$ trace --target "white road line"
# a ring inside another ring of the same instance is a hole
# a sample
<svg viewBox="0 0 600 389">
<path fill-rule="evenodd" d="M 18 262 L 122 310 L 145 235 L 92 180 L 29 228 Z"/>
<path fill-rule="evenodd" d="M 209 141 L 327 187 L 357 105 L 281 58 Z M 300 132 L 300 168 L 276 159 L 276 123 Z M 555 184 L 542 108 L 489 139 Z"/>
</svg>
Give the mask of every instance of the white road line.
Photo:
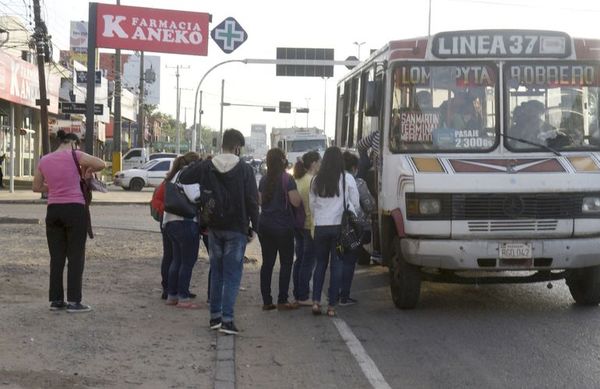
<svg viewBox="0 0 600 389">
<path fill-rule="evenodd" d="M 368 380 L 375 389 L 392 389 L 390 387 L 374 362 L 369 356 L 363 346 L 347 324 L 341 318 L 333 318 L 333 321 L 338 331 L 348 347 L 351 353 L 355 358 L 364 374 Z"/>
</svg>

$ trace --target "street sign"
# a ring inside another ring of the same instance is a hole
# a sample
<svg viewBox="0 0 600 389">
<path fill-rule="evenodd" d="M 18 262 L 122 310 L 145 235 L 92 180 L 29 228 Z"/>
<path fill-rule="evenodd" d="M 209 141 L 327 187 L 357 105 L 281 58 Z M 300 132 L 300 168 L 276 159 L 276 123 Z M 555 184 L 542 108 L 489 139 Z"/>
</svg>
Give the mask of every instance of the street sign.
<svg viewBox="0 0 600 389">
<path fill-rule="evenodd" d="M 76 80 L 77 84 L 87 84 L 87 71 L 76 71 Z M 101 82 L 102 72 L 100 71 L 96 71 L 95 74 L 95 84 L 100 86 Z"/>
<path fill-rule="evenodd" d="M 291 102 L 281 101 L 279 103 L 279 112 L 282 113 L 290 113 L 291 111 Z"/>
<path fill-rule="evenodd" d="M 309 108 L 297 108 L 296 111 L 296 113 L 309 113 Z"/>
<path fill-rule="evenodd" d="M 322 60 L 334 60 L 334 49 L 314 48 L 293 48 L 277 47 L 276 59 L 287 60 L 304 60 L 308 63 L 305 65 L 276 65 L 276 76 L 294 76 L 317 77 L 333 77 L 333 65 L 311 65 L 309 61 Z"/>
<path fill-rule="evenodd" d="M 347 61 L 358 61 L 360 60 L 356 57 L 354 56 L 350 56 L 345 59 Z M 357 65 L 346 65 L 347 69 L 351 70 Z"/>
<path fill-rule="evenodd" d="M 86 114 L 86 103 L 61 102 L 60 105 L 61 112 L 64 114 Z M 94 104 L 94 115 L 103 115 L 103 104 Z"/>
<path fill-rule="evenodd" d="M 276 107 L 263 107 L 263 111 L 266 112 L 274 112 L 276 111 Z"/>
<path fill-rule="evenodd" d="M 211 37 L 224 52 L 228 54 L 235 50 L 248 39 L 248 35 L 239 23 L 232 17 L 228 17 L 211 31 Z"/>
</svg>

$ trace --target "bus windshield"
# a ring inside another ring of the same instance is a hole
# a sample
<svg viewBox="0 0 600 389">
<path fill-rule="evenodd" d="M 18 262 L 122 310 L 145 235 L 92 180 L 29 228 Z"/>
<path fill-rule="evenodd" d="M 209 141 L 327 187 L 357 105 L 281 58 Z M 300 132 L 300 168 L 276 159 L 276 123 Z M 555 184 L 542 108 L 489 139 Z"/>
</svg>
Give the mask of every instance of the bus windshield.
<svg viewBox="0 0 600 389">
<path fill-rule="evenodd" d="M 505 143 L 508 149 L 514 151 L 545 151 L 536 147 L 531 142 L 560 151 L 577 150 L 600 150 L 600 135 L 598 121 L 599 84 L 600 68 L 597 64 L 555 62 L 542 64 L 538 63 L 530 63 L 506 64 L 504 71 L 508 102 L 507 111 L 507 136 Z M 530 143 L 520 142 L 520 138 Z"/>
<path fill-rule="evenodd" d="M 439 65 L 438 64 L 402 64 L 395 67 L 393 73 L 392 111 L 390 137 L 390 150 L 395 153 L 412 152 L 474 152 L 491 151 L 497 143 L 498 128 L 497 123 L 496 93 L 497 87 L 497 68 L 494 64 L 468 63 Z"/>
<path fill-rule="evenodd" d="M 301 140 L 290 140 L 286 142 L 288 147 L 288 152 L 300 152 L 316 150 L 326 150 L 326 139 L 303 139 Z"/>
</svg>

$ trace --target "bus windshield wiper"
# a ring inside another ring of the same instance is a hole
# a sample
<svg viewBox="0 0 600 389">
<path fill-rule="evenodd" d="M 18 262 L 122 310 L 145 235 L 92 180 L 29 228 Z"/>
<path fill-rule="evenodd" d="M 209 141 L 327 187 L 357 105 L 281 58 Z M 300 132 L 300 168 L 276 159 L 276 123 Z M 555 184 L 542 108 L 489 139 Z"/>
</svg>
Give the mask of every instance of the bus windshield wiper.
<svg viewBox="0 0 600 389">
<path fill-rule="evenodd" d="M 511 136 L 504 133 L 500 133 L 501 136 L 507 139 L 515 140 L 516 141 L 530 145 L 539 147 L 551 152 L 557 156 L 563 156 L 560 152 L 553 148 L 544 144 L 535 142 L 520 138 Z"/>
</svg>

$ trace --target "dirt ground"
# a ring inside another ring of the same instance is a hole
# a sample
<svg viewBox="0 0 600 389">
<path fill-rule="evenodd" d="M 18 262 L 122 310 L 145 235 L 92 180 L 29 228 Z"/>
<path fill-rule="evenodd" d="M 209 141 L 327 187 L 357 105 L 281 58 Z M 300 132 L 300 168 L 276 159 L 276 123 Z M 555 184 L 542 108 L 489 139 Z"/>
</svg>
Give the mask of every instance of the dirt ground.
<svg viewBox="0 0 600 389">
<path fill-rule="evenodd" d="M 216 333 L 208 330 L 208 313 L 207 309 L 185 310 L 165 306 L 160 299 L 160 260 L 162 249 L 160 234 L 96 228 L 96 239 L 88 240 L 83 293 L 84 302 L 94 306 L 91 313 L 73 314 L 49 311 L 48 295 L 49 259 L 43 225 L 22 225 L 0 224 L 0 388 L 125 388 L 132 387 L 155 388 L 207 388 L 212 386 L 215 361 Z M 206 252 L 202 247 L 199 261 L 194 270 L 191 288 L 204 301 L 208 264 Z"/>
</svg>

